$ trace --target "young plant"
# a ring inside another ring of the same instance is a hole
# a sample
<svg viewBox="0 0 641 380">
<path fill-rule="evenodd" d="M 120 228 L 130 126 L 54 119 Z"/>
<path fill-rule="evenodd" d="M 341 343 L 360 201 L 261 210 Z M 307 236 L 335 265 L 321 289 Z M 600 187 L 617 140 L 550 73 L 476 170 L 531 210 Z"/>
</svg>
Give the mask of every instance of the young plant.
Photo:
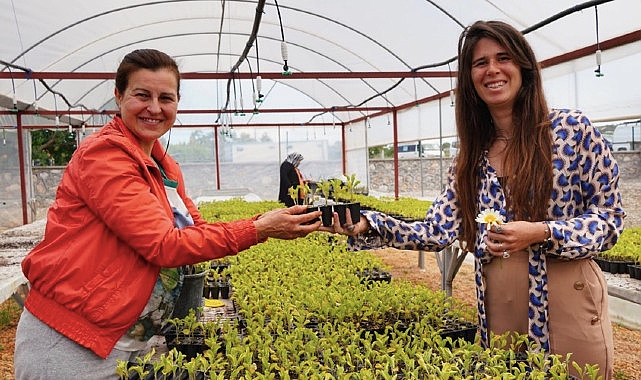
<svg viewBox="0 0 641 380">
<path fill-rule="evenodd" d="M 298 199 L 299 201 L 298 194 L 298 186 L 293 186 L 288 189 L 288 194 L 297 206 L 298 204 Z"/>
<path fill-rule="evenodd" d="M 305 206 L 309 204 L 311 191 L 310 187 L 308 183 L 303 184 L 305 185 L 299 185 L 299 189 L 303 197 L 304 202 Z"/>
<path fill-rule="evenodd" d="M 357 179 L 355 174 L 354 173 L 350 175 L 344 174 L 346 187 L 347 192 L 349 196 L 349 200 L 352 201 L 354 200 L 354 196 L 355 190 L 357 187 L 361 182 L 361 181 Z"/>
<path fill-rule="evenodd" d="M 344 199 L 344 195 L 345 191 L 343 181 L 337 178 L 335 178 L 331 180 L 332 189 L 334 194 L 334 198 L 335 200 Z"/>
<path fill-rule="evenodd" d="M 318 187 L 320 190 L 324 198 L 325 205 L 329 204 L 328 203 L 328 200 L 330 197 L 331 190 L 332 186 L 331 182 L 327 180 L 322 180 L 318 182 Z"/>
</svg>

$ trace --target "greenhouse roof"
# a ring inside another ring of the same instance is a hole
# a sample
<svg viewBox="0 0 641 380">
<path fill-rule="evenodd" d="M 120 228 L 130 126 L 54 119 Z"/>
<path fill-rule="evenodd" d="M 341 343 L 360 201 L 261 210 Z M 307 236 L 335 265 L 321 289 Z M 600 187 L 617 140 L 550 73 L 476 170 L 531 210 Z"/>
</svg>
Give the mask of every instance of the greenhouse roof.
<svg viewBox="0 0 641 380">
<path fill-rule="evenodd" d="M 458 1 L 436 0 L 330 0 L 320 1 L 298 0 L 262 1 L 237 0 L 95 1 L 64 0 L 2 1 L 0 17 L 0 106 L 11 110 L 14 98 L 20 110 L 81 111 L 73 118 L 85 120 L 90 112 L 114 111 L 112 75 L 123 56 L 135 48 L 157 48 L 175 57 L 184 76 L 181 86 L 180 124 L 213 125 L 232 115 L 234 125 L 301 125 L 357 121 L 367 116 L 445 99 L 449 105 L 449 93 L 455 86 L 457 38 L 465 27 L 477 20 L 502 19 L 524 32 L 542 63 L 551 104 L 581 107 L 600 120 L 634 118 L 641 114 L 641 77 L 636 70 L 641 66 L 641 0 L 619 0 L 579 2 L 568 0 L 474 0 Z M 598 49 L 602 50 L 601 77 L 595 56 Z"/>
</svg>

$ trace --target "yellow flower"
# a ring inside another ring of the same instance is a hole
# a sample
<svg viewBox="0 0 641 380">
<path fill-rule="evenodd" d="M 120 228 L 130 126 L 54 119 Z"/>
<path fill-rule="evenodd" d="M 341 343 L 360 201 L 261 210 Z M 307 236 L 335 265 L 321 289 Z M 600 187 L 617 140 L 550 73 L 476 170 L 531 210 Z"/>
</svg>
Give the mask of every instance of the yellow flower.
<svg viewBox="0 0 641 380">
<path fill-rule="evenodd" d="M 503 219 L 499 211 L 495 210 L 486 209 L 478 214 L 475 220 L 477 222 L 487 224 L 489 228 L 493 225 L 499 225 L 504 223 Z"/>
</svg>

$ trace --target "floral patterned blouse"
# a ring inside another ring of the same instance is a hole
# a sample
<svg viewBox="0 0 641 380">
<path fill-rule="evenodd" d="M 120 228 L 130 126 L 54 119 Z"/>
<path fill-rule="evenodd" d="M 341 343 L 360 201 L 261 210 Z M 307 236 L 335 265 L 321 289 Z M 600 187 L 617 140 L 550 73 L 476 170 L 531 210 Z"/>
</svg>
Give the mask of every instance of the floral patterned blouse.
<svg viewBox="0 0 641 380">
<path fill-rule="evenodd" d="M 624 213 L 618 188 L 619 171 L 618 166 L 600 133 L 581 112 L 565 110 L 551 110 L 553 141 L 553 189 L 548 207 L 548 226 L 551 232 L 551 239 L 545 244 L 535 244 L 529 248 L 529 338 L 549 353 L 549 344 L 546 260 L 548 256 L 566 260 L 587 259 L 614 246 L 623 229 Z M 371 232 L 348 239 L 352 250 L 369 249 L 391 246 L 400 249 L 439 251 L 458 240 L 461 217 L 457 204 L 457 194 L 453 191 L 455 180 L 455 162 L 449 167 L 447 188 L 435 200 L 427 211 L 425 221 L 406 223 L 376 211 L 363 211 L 371 226 Z M 507 221 L 511 221 L 504 208 L 505 196 L 495 171 L 489 164 L 486 151 L 481 161 L 478 200 L 479 212 L 486 210 L 498 210 Z M 486 226 L 480 225 L 472 250 L 475 260 L 475 278 L 478 300 L 477 304 L 481 341 L 487 348 L 489 341 L 484 301 L 485 297 L 485 284 L 482 274 L 482 266 L 493 258 L 485 249 Z"/>
</svg>

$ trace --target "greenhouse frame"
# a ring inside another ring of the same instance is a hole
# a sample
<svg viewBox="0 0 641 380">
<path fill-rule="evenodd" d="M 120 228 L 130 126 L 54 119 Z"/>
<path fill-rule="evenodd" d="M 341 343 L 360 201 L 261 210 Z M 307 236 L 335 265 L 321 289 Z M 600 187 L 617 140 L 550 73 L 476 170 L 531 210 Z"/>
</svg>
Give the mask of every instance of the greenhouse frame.
<svg viewBox="0 0 641 380">
<path fill-rule="evenodd" d="M 366 190 L 375 195 L 430 197 L 441 189 L 449 162 L 456 153 L 456 135 L 453 95 L 456 90 L 457 46 L 460 33 L 476 20 L 504 20 L 522 31 L 533 47 L 543 69 L 546 97 L 551 107 L 579 108 L 599 127 L 641 119 L 641 29 L 639 0 L 557 1 L 468 0 L 386 1 L 357 0 L 345 1 L 184 0 L 87 2 L 74 0 L 21 2 L 1 0 L 0 31 L 5 41 L 0 46 L 0 127 L 3 133 L 0 148 L 0 212 L 6 224 L 19 225 L 41 218 L 52 199 L 64 163 L 33 162 L 30 133 L 37 129 L 61 130 L 73 134 L 78 143 L 109 120 L 118 111 L 113 98 L 114 72 L 123 56 L 136 48 L 155 48 L 167 53 L 177 60 L 182 73 L 181 94 L 177 124 L 163 141 L 185 170 L 188 192 L 193 199 L 227 191 L 231 194 L 255 194 L 261 199 L 277 199 L 279 165 L 290 152 L 301 152 L 305 158 L 300 168 L 307 179 L 316 181 L 355 173 Z M 408 179 L 408 170 L 419 170 L 418 178 Z M 402 155 L 414 148 L 416 157 Z M 422 155 L 425 147 L 437 147 Z"/>
</svg>

